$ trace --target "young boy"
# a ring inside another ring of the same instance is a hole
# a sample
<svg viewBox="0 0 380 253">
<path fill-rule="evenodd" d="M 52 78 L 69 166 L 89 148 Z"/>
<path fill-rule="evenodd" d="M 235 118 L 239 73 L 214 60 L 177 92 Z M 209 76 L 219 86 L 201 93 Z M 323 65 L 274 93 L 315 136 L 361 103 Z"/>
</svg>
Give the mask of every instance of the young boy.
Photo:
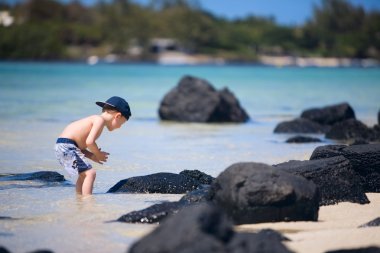
<svg viewBox="0 0 380 253">
<path fill-rule="evenodd" d="M 107 161 L 109 153 L 102 151 L 95 142 L 101 134 L 104 127 L 111 131 L 119 128 L 128 120 L 131 115 L 130 107 L 126 101 L 122 98 L 115 96 L 110 98 L 105 102 L 96 102 L 97 105 L 103 108 L 101 115 L 95 115 L 87 117 L 71 123 L 62 132 L 57 140 L 55 147 L 56 156 L 61 165 L 65 168 L 70 175 L 74 176 L 79 174 L 76 184 L 76 190 L 78 194 L 87 195 L 91 195 L 96 175 L 96 172 L 86 158 L 88 158 L 100 164 Z"/>
</svg>

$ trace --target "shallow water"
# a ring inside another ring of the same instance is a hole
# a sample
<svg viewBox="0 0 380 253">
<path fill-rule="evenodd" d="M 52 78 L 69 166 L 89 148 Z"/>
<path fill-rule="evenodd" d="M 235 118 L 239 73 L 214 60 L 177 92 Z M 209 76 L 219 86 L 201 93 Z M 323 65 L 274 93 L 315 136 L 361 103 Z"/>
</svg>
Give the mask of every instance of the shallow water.
<svg viewBox="0 0 380 253">
<path fill-rule="evenodd" d="M 78 64 L 50 63 L 0 63 L 0 173 L 20 173 L 44 170 L 53 170 L 65 175 L 55 159 L 53 149 L 55 140 L 66 124 L 81 117 L 100 112 L 94 102 L 116 95 L 124 97 L 130 102 L 133 117 L 122 129 L 109 133 L 106 129 L 98 141 L 100 147 L 111 154 L 108 162 L 104 165 L 93 165 L 98 170 L 93 196 L 86 198 L 76 197 L 73 185 L 45 187 L 40 182 L 0 182 L 0 216 L 9 216 L 17 219 L 0 220 L 0 243 L 13 252 L 26 252 L 41 248 L 52 249 L 56 252 L 125 252 L 131 243 L 145 233 L 153 229 L 155 225 L 143 225 L 109 222 L 133 210 L 142 209 L 160 201 L 175 201 L 182 195 L 142 194 L 106 194 L 105 192 L 120 180 L 133 176 L 162 172 L 179 172 L 185 169 L 198 169 L 215 177 L 232 163 L 244 161 L 252 161 L 273 164 L 295 159 L 302 160 L 308 159 L 315 147 L 332 142 L 324 139 L 322 135 L 314 135 L 324 140 L 324 144 L 285 144 L 285 140 L 292 135 L 272 134 L 277 122 L 297 117 L 305 108 L 327 105 L 345 101 L 352 105 L 358 118 L 369 125 L 375 124 L 379 108 L 380 86 L 380 69 L 327 69 L 271 68 L 248 66 L 166 67 L 151 65 L 102 65 L 90 66 Z M 183 124 L 158 121 L 157 110 L 161 99 L 186 73 L 208 79 L 217 89 L 227 85 L 238 98 L 251 117 L 251 121 L 245 124 Z"/>
</svg>

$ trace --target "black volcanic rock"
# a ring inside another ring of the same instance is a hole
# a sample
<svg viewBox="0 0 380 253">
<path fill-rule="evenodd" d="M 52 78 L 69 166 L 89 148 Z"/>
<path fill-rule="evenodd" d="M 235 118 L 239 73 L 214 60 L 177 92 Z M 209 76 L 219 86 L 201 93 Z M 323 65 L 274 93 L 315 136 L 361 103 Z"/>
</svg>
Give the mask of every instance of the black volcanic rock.
<svg viewBox="0 0 380 253">
<path fill-rule="evenodd" d="M 274 133 L 325 133 L 329 128 L 328 126 L 324 126 L 320 124 L 307 119 L 304 119 L 298 118 L 293 120 L 289 121 L 282 122 L 277 125 L 274 130 Z"/>
<path fill-rule="evenodd" d="M 365 247 L 367 248 L 363 248 L 345 249 L 329 251 L 325 252 L 326 253 L 380 253 L 380 248 L 378 247 Z"/>
<path fill-rule="evenodd" d="M 185 204 L 186 203 L 178 202 L 164 202 L 162 203 L 153 205 L 145 209 L 131 212 L 120 217 L 117 221 L 131 223 L 155 223 L 160 222 L 169 215 L 171 215 L 177 213 Z"/>
<path fill-rule="evenodd" d="M 182 210 L 176 214 L 168 218 L 159 226 L 149 234 L 139 240 L 132 245 L 128 252 L 133 253 L 197 253 L 201 252 L 214 253 L 237 253 L 254 252 L 291 253 L 282 243 L 283 238 L 281 234 L 268 231 L 256 233 L 234 233 L 231 222 L 225 214 L 222 209 L 208 203 L 202 203 L 204 204 L 194 205 Z"/>
<path fill-rule="evenodd" d="M 372 140 L 374 139 L 374 135 L 373 130 L 367 127 L 366 125 L 359 121 L 355 119 L 351 119 L 337 123 L 334 125 L 332 127 L 326 134 L 326 138 L 338 140 L 363 139 L 361 140 Z"/>
<path fill-rule="evenodd" d="M 362 179 L 360 175 L 354 171 L 349 161 L 344 156 L 333 156 L 335 157 L 306 161 L 291 161 L 275 165 L 275 167 L 293 174 L 302 176 L 309 180 L 313 181 L 318 186 L 321 196 L 320 205 L 329 205 L 347 201 L 352 203 L 367 204 L 369 201 L 362 186 Z"/>
<path fill-rule="evenodd" d="M 377 218 L 376 218 L 373 220 L 369 222 L 359 226 L 359 228 L 369 227 L 380 226 L 380 217 L 379 217 Z"/>
<path fill-rule="evenodd" d="M 161 193 L 180 194 L 188 192 L 198 188 L 201 184 L 200 182 L 188 176 L 171 173 L 156 173 L 150 175 L 134 177 L 122 180 L 108 190 L 108 193 Z"/>
<path fill-rule="evenodd" d="M 153 205 L 144 209 L 128 213 L 120 217 L 117 221 L 131 223 L 157 223 L 162 221 L 167 217 L 177 213 L 183 208 L 198 203 L 202 202 L 206 202 L 210 186 L 208 185 L 202 185 L 199 189 L 189 192 L 178 201 L 174 202 L 165 202 Z"/>
<path fill-rule="evenodd" d="M 211 176 L 206 174 L 205 173 L 198 170 L 185 170 L 183 171 L 178 174 L 183 175 L 184 175 L 192 178 L 196 180 L 202 184 L 210 184 L 216 179 Z"/>
<path fill-rule="evenodd" d="M 338 122 L 344 121 L 348 119 L 355 119 L 355 114 L 351 106 L 347 103 L 340 103 L 342 104 L 338 104 L 324 107 L 320 108 L 316 108 L 308 109 L 302 112 L 301 117 L 302 118 L 308 119 L 314 122 L 318 123 L 322 125 L 333 125 Z"/>
<path fill-rule="evenodd" d="M 292 137 L 287 140 L 286 139 L 286 143 L 310 143 L 321 142 L 321 140 L 320 139 L 306 136 L 296 136 Z"/>
<path fill-rule="evenodd" d="M 241 107 L 239 102 L 233 94 L 226 88 L 220 91 L 218 91 L 209 83 L 205 80 L 190 76 L 185 76 L 180 80 L 179 84 L 164 96 L 159 108 L 159 115 L 162 120 L 167 120 L 183 122 L 195 122 L 212 123 L 235 122 L 239 123 L 249 121 L 249 117 L 245 110 Z"/>
<path fill-rule="evenodd" d="M 209 195 L 209 199 L 225 210 L 229 216 L 233 219 L 236 224 L 283 221 L 294 221 L 303 220 L 316 221 L 318 217 L 319 201 L 319 196 L 317 188 L 315 184 L 300 176 L 296 176 L 268 165 L 259 163 L 238 163 L 230 166 L 218 176 L 211 186 Z"/>
<path fill-rule="evenodd" d="M 341 155 L 350 161 L 352 167 L 362 178 L 362 182 L 363 188 L 365 192 L 380 192 L 380 144 L 367 144 L 363 145 L 355 145 L 351 146 L 337 145 L 329 145 L 317 147 L 313 152 L 309 160 L 313 160 Z"/>
</svg>

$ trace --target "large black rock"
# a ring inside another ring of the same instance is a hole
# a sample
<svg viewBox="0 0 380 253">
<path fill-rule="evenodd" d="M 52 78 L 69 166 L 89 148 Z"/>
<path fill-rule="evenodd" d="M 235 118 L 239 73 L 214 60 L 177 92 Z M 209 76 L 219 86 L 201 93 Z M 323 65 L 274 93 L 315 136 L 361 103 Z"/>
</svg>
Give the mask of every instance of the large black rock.
<svg viewBox="0 0 380 253">
<path fill-rule="evenodd" d="M 289 121 L 282 122 L 277 125 L 274 130 L 274 133 L 324 133 L 328 131 L 329 130 L 329 126 L 325 126 L 307 119 L 304 119 L 298 118 L 293 120 Z"/>
<path fill-rule="evenodd" d="M 351 106 L 347 103 L 340 103 L 342 104 L 338 104 L 324 107 L 320 108 L 314 108 L 308 109 L 302 112 L 301 117 L 323 125 L 334 125 L 335 123 L 343 121 L 349 119 L 355 119 L 355 114 Z"/>
<path fill-rule="evenodd" d="M 245 110 L 241 107 L 239 102 L 233 94 L 226 88 L 220 91 L 218 91 L 209 83 L 205 80 L 190 76 L 185 76 L 180 80 L 179 84 L 164 96 L 159 108 L 159 115 L 162 120 L 167 120 L 185 122 L 199 122 L 208 123 L 215 122 L 246 122 L 249 118 L 249 117 Z"/>
<path fill-rule="evenodd" d="M 231 216 L 236 224 L 283 221 L 296 221 L 301 220 L 316 221 L 318 217 L 319 203 L 319 195 L 316 184 L 300 176 L 293 175 L 287 172 L 276 169 L 269 165 L 258 163 L 238 163 L 232 165 L 219 175 L 211 186 L 209 197 L 212 201 L 225 210 L 229 216 Z"/>
<path fill-rule="evenodd" d="M 188 192 L 198 188 L 201 184 L 200 182 L 188 176 L 171 173 L 157 173 L 149 175 L 134 177 L 122 180 L 108 190 L 108 193 L 161 193 L 180 194 Z"/>
<path fill-rule="evenodd" d="M 328 205 L 346 201 L 361 204 L 367 204 L 369 201 L 363 189 L 361 176 L 354 171 L 349 161 L 341 155 L 329 158 L 325 158 L 317 160 L 305 161 L 291 161 L 275 165 L 275 167 L 284 170 L 293 174 L 302 176 L 309 180 L 313 181 L 318 186 L 321 196 L 320 205 Z"/>
<path fill-rule="evenodd" d="M 224 245 L 233 236 L 233 232 L 231 224 L 227 217 L 221 210 L 206 204 L 198 206 L 194 206 L 181 210 L 181 212 L 167 219 L 157 228 L 151 233 L 144 237 L 133 245 L 128 252 L 133 253 L 144 253 L 148 252 L 153 253 L 201 252 L 225 252 Z"/>
<path fill-rule="evenodd" d="M 242 233 L 234 233 L 231 222 L 220 208 L 204 202 L 203 204 L 191 206 L 168 218 L 158 227 L 152 232 L 133 244 L 129 250 L 129 253 L 200 253 L 198 252 L 217 253 L 263 252 L 282 253 L 291 253 L 281 242 L 283 236 L 266 232 L 254 234 Z"/>
<path fill-rule="evenodd" d="M 350 161 L 352 167 L 362 178 L 362 182 L 363 188 L 365 192 L 380 192 L 380 144 L 366 144 L 362 145 L 355 145 L 351 146 L 337 145 L 329 145 L 317 147 L 313 152 L 309 160 L 313 160 L 341 155 Z"/>
</svg>

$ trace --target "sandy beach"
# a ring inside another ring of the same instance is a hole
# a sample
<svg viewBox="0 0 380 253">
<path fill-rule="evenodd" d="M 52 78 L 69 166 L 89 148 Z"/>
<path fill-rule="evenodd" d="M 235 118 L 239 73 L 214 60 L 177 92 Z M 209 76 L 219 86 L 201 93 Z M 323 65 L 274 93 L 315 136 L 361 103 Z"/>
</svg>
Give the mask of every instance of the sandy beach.
<svg viewBox="0 0 380 253">
<path fill-rule="evenodd" d="M 357 227 L 368 222 L 376 218 L 380 217 L 380 193 L 366 193 L 370 203 L 363 205 L 346 202 L 340 203 L 336 205 L 324 206 L 320 207 L 318 222 L 288 222 L 266 223 L 236 226 L 236 230 L 242 232 L 254 232 L 261 229 L 271 228 L 278 231 L 291 240 L 285 243 L 290 250 L 300 253 L 306 252 L 311 253 L 319 253 L 331 250 L 360 248 L 364 247 L 375 246 L 380 247 L 380 227 L 373 227 L 359 228 Z"/>
</svg>

